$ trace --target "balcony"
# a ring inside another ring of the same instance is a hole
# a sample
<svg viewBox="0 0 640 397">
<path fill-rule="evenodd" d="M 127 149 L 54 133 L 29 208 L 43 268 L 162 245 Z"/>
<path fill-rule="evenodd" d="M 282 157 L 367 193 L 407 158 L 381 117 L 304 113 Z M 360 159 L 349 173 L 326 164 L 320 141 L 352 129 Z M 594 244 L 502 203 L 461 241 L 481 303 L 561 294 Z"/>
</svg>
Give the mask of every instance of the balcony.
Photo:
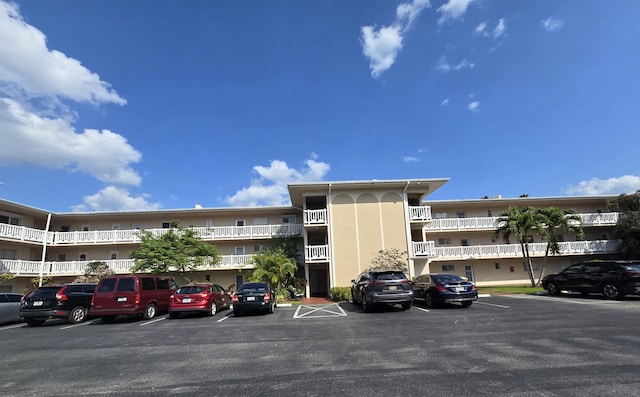
<svg viewBox="0 0 640 397">
<path fill-rule="evenodd" d="M 44 263 L 43 276 L 76 276 L 83 275 L 88 264 L 96 261 L 68 261 L 62 262 L 48 261 Z M 40 274 L 40 270 L 42 265 L 41 261 L 16 260 L 0 259 L 0 273 L 9 273 L 18 276 L 36 276 Z M 252 264 L 248 263 L 253 255 L 222 255 L 220 263 L 215 265 L 201 266 L 197 271 L 236 269 L 251 269 L 256 267 Z M 121 259 L 119 260 L 96 260 L 107 264 L 111 270 L 118 274 L 130 274 L 130 269 L 134 264 L 134 259 Z"/>
<path fill-rule="evenodd" d="M 329 250 L 328 245 L 312 245 L 310 246 L 305 246 L 305 262 L 326 261 L 329 259 Z"/>
<path fill-rule="evenodd" d="M 265 239 L 287 236 L 302 236 L 303 224 L 281 224 L 275 225 L 229 226 L 203 227 L 191 228 L 196 231 L 197 236 L 206 241 L 230 240 Z M 53 232 L 48 233 L 48 244 L 54 246 L 134 243 L 140 243 L 140 230 L 97 230 L 91 231 Z M 20 226 L 0 224 L 0 239 L 15 241 L 21 241 L 42 244 L 44 239 L 44 231 Z M 166 233 L 171 229 L 147 229 L 153 236 L 157 237 Z"/>
<path fill-rule="evenodd" d="M 431 211 L 431 206 L 409 206 L 410 218 L 410 222 L 428 222 L 432 220 Z"/>
<path fill-rule="evenodd" d="M 434 241 L 427 241 L 423 242 L 412 242 L 413 248 L 413 255 L 416 257 L 434 257 L 436 254 Z"/>
<path fill-rule="evenodd" d="M 435 255 L 437 260 L 470 259 L 482 259 L 511 258 L 522 257 L 522 252 L 519 244 L 500 244 L 496 245 L 463 246 L 447 247 L 435 247 Z M 584 255 L 593 254 L 604 254 L 617 252 L 618 240 L 595 240 L 593 241 L 585 241 L 563 242 L 559 243 L 560 251 L 556 256 Z M 545 255 L 547 243 L 529 243 L 529 252 L 532 257 L 541 257 Z"/>
<path fill-rule="evenodd" d="M 424 227 L 426 231 L 451 231 L 470 230 L 474 231 L 487 230 L 495 230 L 497 221 L 500 217 L 477 217 L 473 218 L 444 218 L 434 219 Z M 615 226 L 621 214 L 616 212 L 609 213 L 590 213 L 578 214 L 582 219 L 582 226 Z"/>
<path fill-rule="evenodd" d="M 316 210 L 304 210 L 304 225 L 308 226 L 313 225 L 327 225 L 327 209 L 318 209 Z"/>
</svg>

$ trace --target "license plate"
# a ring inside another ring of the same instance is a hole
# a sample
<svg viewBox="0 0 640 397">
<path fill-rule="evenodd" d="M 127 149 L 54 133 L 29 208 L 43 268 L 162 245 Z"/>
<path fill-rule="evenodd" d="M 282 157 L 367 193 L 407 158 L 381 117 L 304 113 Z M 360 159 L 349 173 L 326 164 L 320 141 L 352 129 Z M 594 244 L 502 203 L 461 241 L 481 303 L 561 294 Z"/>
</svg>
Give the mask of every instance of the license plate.
<svg viewBox="0 0 640 397">
<path fill-rule="evenodd" d="M 256 298 L 252 296 L 248 296 L 250 297 L 246 297 L 246 301 L 255 301 Z"/>
<path fill-rule="evenodd" d="M 43 305 L 43 301 L 34 301 L 33 304 L 33 306 L 41 306 Z"/>
<path fill-rule="evenodd" d="M 127 297 L 118 297 L 117 300 L 117 302 L 125 302 L 127 301 Z"/>
<path fill-rule="evenodd" d="M 456 287 L 455 290 L 457 292 L 463 292 L 465 291 L 465 287 Z"/>
<path fill-rule="evenodd" d="M 388 290 L 396 290 L 399 288 L 396 286 L 390 286 L 389 285 Z"/>
<path fill-rule="evenodd" d="M 190 298 L 183 298 L 182 302 L 185 303 L 191 303 L 192 299 Z"/>
</svg>

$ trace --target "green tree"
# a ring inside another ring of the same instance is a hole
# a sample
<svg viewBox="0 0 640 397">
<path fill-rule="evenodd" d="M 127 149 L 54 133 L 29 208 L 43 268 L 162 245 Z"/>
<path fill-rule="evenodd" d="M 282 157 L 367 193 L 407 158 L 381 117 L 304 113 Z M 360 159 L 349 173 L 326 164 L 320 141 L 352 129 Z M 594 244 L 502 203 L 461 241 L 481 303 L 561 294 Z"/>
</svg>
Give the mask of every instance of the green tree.
<svg viewBox="0 0 640 397">
<path fill-rule="evenodd" d="M 7 281 L 11 280 L 15 278 L 15 275 L 8 273 L 0 273 L 0 284 L 1 284 Z"/>
<path fill-rule="evenodd" d="M 130 270 L 135 273 L 149 271 L 154 274 L 163 274 L 175 269 L 190 283 L 188 273 L 194 271 L 203 266 L 220 263 L 220 256 L 216 247 L 198 238 L 195 230 L 182 227 L 178 222 L 173 222 L 171 227 L 163 234 L 155 237 L 150 231 L 141 231 L 141 247 L 133 252 L 130 257 L 136 261 Z"/>
<path fill-rule="evenodd" d="M 634 258 L 640 256 L 640 211 L 628 211 L 621 216 L 616 226 L 615 235 L 620 242 L 618 246 L 618 251 L 624 254 L 628 258 Z"/>
<path fill-rule="evenodd" d="M 84 275 L 77 277 L 73 282 L 80 283 L 97 283 L 102 279 L 109 276 L 114 274 L 114 271 L 110 269 L 108 265 L 105 262 L 95 261 L 87 264 Z"/>
<path fill-rule="evenodd" d="M 286 296 L 286 289 L 284 287 L 287 281 L 295 275 L 298 267 L 294 258 L 288 257 L 282 247 L 271 247 L 256 253 L 252 258 L 250 262 L 256 266 L 253 272 L 251 279 L 254 281 L 262 281 L 271 283 L 277 290 L 279 296 Z"/>
<path fill-rule="evenodd" d="M 396 248 L 391 248 L 387 249 L 383 249 L 379 250 L 372 260 L 369 269 L 374 270 L 396 270 L 404 272 L 408 272 L 407 259 L 406 253 Z"/>
<path fill-rule="evenodd" d="M 502 236 L 507 243 L 512 235 L 515 237 L 521 248 L 524 264 L 532 286 L 536 285 L 529 248 L 529 239 L 532 233 L 540 234 L 544 226 L 541 221 L 541 216 L 536 208 L 527 206 L 521 209 L 511 205 L 496 221 L 496 231 L 495 233 L 497 237 Z"/>
<path fill-rule="evenodd" d="M 536 230 L 538 234 L 547 244 L 544 257 L 543 262 L 538 279 L 537 284 L 540 284 L 544 275 L 549 254 L 555 255 L 560 253 L 560 244 L 559 234 L 563 231 L 569 231 L 574 233 L 579 239 L 585 235 L 581 226 L 582 219 L 575 211 L 571 210 L 562 209 L 555 207 L 546 207 L 537 210 L 543 228 Z"/>
</svg>

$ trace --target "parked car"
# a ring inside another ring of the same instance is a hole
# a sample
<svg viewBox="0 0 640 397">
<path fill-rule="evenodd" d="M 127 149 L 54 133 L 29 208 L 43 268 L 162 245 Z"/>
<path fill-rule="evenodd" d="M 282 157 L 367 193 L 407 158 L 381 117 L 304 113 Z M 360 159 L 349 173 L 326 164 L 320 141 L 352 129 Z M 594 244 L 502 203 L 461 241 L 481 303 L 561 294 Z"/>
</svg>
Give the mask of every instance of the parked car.
<svg viewBox="0 0 640 397">
<path fill-rule="evenodd" d="M 271 285 L 266 282 L 248 282 L 243 284 L 242 284 L 232 298 L 234 316 L 239 316 L 242 312 L 256 311 L 260 311 L 269 313 L 273 313 L 275 308 L 277 307 L 275 292 Z"/>
<path fill-rule="evenodd" d="M 640 294 L 640 261 L 597 261 L 574 264 L 568 267 L 558 274 L 550 274 L 543 278 L 542 285 L 550 295 L 559 295 L 563 290 L 580 292 L 584 295 L 591 293 L 602 293 L 607 299 L 621 299 L 628 294 Z"/>
<path fill-rule="evenodd" d="M 97 286 L 91 305 L 90 315 L 101 318 L 103 322 L 113 322 L 117 315 L 139 316 L 144 319 L 153 319 L 158 312 L 167 312 L 169 308 L 170 297 L 178 287 L 172 277 L 164 276 L 142 275 L 123 275 L 121 276 L 112 276 L 102 279 Z"/>
<path fill-rule="evenodd" d="M 219 285 L 205 283 L 207 284 L 196 284 L 181 286 L 170 296 L 169 313 L 170 318 L 174 319 L 179 317 L 181 313 L 200 312 L 213 317 L 219 309 L 228 309 L 231 304 L 231 295 Z"/>
<path fill-rule="evenodd" d="M 0 294 L 0 324 L 22 321 L 22 317 L 20 314 L 20 305 L 22 294 L 16 293 L 4 292 Z"/>
<path fill-rule="evenodd" d="M 409 310 L 413 304 L 414 295 L 412 283 L 402 271 L 395 270 L 373 271 L 369 270 L 361 273 L 357 279 L 352 280 L 351 293 L 351 302 L 355 305 L 362 305 L 364 311 L 369 311 L 375 304 L 400 304 L 403 310 Z"/>
<path fill-rule="evenodd" d="M 45 323 L 46 319 L 55 318 L 65 319 L 70 323 L 80 323 L 87 319 L 93 294 L 97 284 L 89 283 L 73 283 L 71 284 L 47 285 L 36 288 L 25 295 L 20 306 L 20 314 L 25 320 L 29 326 L 39 326 Z"/>
<path fill-rule="evenodd" d="M 453 274 L 437 273 L 420 275 L 416 277 L 413 284 L 415 299 L 424 301 L 426 307 L 432 307 L 439 304 L 460 303 L 465 307 L 471 306 L 473 302 L 478 299 L 478 292 L 475 284 L 460 276 Z"/>
</svg>

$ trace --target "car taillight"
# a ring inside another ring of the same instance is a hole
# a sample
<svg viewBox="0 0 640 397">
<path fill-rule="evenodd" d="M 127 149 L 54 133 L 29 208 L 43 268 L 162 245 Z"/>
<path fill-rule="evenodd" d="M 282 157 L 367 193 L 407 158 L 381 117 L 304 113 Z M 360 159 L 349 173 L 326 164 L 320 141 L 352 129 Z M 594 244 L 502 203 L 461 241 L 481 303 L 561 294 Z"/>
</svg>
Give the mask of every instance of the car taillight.
<svg viewBox="0 0 640 397">
<path fill-rule="evenodd" d="M 57 292 L 55 298 L 60 301 L 64 301 L 68 300 L 68 298 L 64 293 L 65 289 L 66 291 L 67 286 L 64 286 Z"/>
<path fill-rule="evenodd" d="M 373 286 L 381 285 L 385 285 L 385 282 L 383 281 L 374 281 L 369 284 Z"/>
<path fill-rule="evenodd" d="M 138 292 L 135 296 L 135 304 L 138 305 L 140 304 L 141 298 L 140 294 Z"/>
<path fill-rule="evenodd" d="M 265 293 L 263 299 L 263 301 L 270 301 L 271 299 L 271 294 L 269 293 Z"/>
<path fill-rule="evenodd" d="M 201 298 L 206 299 L 210 296 L 210 292 L 206 291 L 201 293 Z"/>
<path fill-rule="evenodd" d="M 447 289 L 441 285 L 436 285 L 435 288 L 439 291 L 443 292 L 447 291 Z"/>
<path fill-rule="evenodd" d="M 232 298 L 232 302 L 234 303 L 238 303 L 239 301 L 237 294 L 234 294 Z"/>
<path fill-rule="evenodd" d="M 171 294 L 169 298 L 171 302 L 172 301 L 175 302 L 176 300 L 175 295 L 173 294 Z"/>
<path fill-rule="evenodd" d="M 477 290 L 477 288 L 475 284 L 472 284 L 471 288 L 472 292 L 473 290 Z"/>
</svg>

